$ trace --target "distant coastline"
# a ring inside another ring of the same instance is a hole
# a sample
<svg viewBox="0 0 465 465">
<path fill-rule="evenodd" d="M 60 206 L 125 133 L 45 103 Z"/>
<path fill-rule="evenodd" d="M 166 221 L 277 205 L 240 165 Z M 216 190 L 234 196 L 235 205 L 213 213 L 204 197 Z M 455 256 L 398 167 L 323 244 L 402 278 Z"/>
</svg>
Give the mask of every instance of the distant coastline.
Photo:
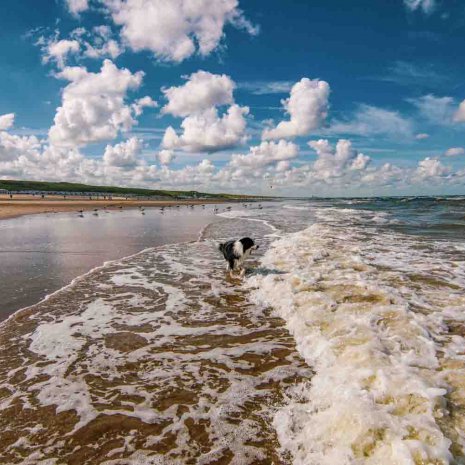
<svg viewBox="0 0 465 465">
<path fill-rule="evenodd" d="M 235 201 L 253 201 L 263 199 L 265 197 L 233 194 L 216 194 L 193 191 L 179 191 L 157 190 L 111 186 L 97 186 L 73 183 L 0 180 L 0 219 L 8 219 L 31 214 L 69 212 L 82 210 L 89 211 L 96 209 L 113 209 L 147 207 L 166 207 L 178 205 L 186 205 L 211 204 Z"/>
</svg>

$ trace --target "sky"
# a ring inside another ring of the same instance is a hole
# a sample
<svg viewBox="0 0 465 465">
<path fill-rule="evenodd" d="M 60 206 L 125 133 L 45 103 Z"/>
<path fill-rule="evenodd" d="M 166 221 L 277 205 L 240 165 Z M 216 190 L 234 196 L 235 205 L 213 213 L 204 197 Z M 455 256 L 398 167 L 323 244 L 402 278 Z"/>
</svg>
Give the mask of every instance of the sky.
<svg viewBox="0 0 465 465">
<path fill-rule="evenodd" d="M 0 179 L 18 179 L 81 182 L 92 184 L 292 196 L 430 195 L 465 194 L 465 3 L 460 0 L 266 0 L 6 0 L 0 21 Z"/>
</svg>

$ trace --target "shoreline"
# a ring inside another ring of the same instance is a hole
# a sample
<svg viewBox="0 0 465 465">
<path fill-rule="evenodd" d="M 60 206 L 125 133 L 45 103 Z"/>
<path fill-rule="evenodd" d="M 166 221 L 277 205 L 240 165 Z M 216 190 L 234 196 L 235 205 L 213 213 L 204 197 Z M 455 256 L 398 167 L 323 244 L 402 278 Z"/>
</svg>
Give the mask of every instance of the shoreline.
<svg viewBox="0 0 465 465">
<path fill-rule="evenodd" d="M 193 199 L 171 200 L 128 200 L 124 199 L 110 200 L 97 199 L 93 200 L 79 199 L 16 199 L 0 200 L 0 220 L 16 218 L 22 216 L 49 213 L 53 213 L 72 212 L 80 209 L 90 211 L 96 208 L 105 208 L 109 210 L 115 210 L 121 207 L 125 208 L 136 208 L 140 206 L 149 207 L 166 207 L 180 205 L 207 205 L 242 202 L 249 202 L 252 200 L 246 199 L 241 200 L 219 199 Z"/>
<path fill-rule="evenodd" d="M 47 296 L 67 287 L 73 280 L 108 262 L 118 261 L 148 249 L 162 245 L 198 241 L 205 227 L 214 222 L 213 207 L 202 208 L 198 206 L 194 209 L 186 208 L 194 202 L 168 202 L 170 204 L 185 205 L 181 208 L 172 208 L 165 211 L 165 215 L 158 214 L 157 208 L 153 208 L 155 215 L 140 216 L 137 207 L 148 202 L 122 202 L 118 200 L 113 202 L 113 208 L 108 208 L 104 216 L 102 206 L 94 207 L 95 201 L 87 201 L 83 206 L 88 209 L 84 220 L 75 222 L 73 211 L 77 210 L 75 201 L 54 210 L 66 216 L 57 223 L 53 221 L 58 215 L 43 214 L 43 205 L 33 205 L 37 211 L 27 212 L 15 210 L 17 218 L 11 216 L 1 224 L 11 223 L 12 228 L 5 229 L 5 238 L 1 255 L 5 267 L 0 273 L 4 298 L 0 306 L 0 321 L 7 319 L 18 311 L 38 304 Z M 31 230 L 21 232 L 23 217 L 30 214 L 30 220 L 34 219 Z M 19 278 L 24 283 L 22 292 L 16 292 L 17 284 Z M 93 208 L 99 208 L 100 220 L 91 215 Z M 167 205 L 167 202 L 149 202 L 153 206 Z M 57 244 L 50 251 L 47 245 L 49 240 Z M 123 203 L 123 211 L 116 208 Z M 110 202 L 101 202 L 109 207 Z M 196 205 L 206 203 L 197 201 Z"/>
<path fill-rule="evenodd" d="M 63 291 L 70 288 L 83 279 L 84 279 L 93 273 L 112 265 L 137 256 L 152 249 L 166 245 L 164 244 L 151 247 L 148 247 L 129 255 L 118 258 L 107 260 L 102 263 L 75 277 L 68 283 L 44 296 L 38 301 L 24 307 L 18 308 L 4 319 L 0 319 L 0 331 L 3 331 L 5 325 L 25 311 L 31 310 L 38 305 L 43 304 L 49 299 Z"/>
</svg>

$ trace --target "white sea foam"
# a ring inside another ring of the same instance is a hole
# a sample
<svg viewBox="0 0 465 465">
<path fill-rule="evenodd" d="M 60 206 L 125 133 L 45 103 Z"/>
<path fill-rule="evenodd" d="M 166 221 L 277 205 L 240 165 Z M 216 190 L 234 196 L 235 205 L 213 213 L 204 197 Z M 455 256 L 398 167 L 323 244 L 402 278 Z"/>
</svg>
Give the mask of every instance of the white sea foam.
<svg viewBox="0 0 465 465">
<path fill-rule="evenodd" d="M 264 224 L 274 232 L 279 232 L 279 230 L 273 223 L 262 218 L 257 218 L 257 212 L 242 210 L 234 210 L 227 212 L 219 213 L 218 216 L 231 219 L 240 218 L 250 221 L 258 222 Z"/>
<path fill-rule="evenodd" d="M 453 262 L 444 255 L 448 245 L 441 242 L 427 247 L 417 239 L 364 227 L 350 227 L 348 222 L 339 222 L 342 217 L 360 222 L 360 213 L 354 210 L 324 209 L 318 216 L 331 224 L 316 224 L 301 232 L 285 235 L 273 244 L 262 260 L 263 268 L 285 273 L 258 274 L 249 279 L 255 301 L 275 308 L 296 340 L 298 349 L 315 372 L 311 382 L 298 385 L 289 395 L 289 403 L 275 415 L 274 422 L 282 447 L 291 453 L 295 464 L 316 465 L 326 464 L 349 465 L 406 465 L 463 463 L 454 461 L 451 446 L 461 449 L 465 445 L 464 418 L 449 410 L 448 395 L 463 400 L 465 339 L 460 335 L 448 336 L 446 321 L 463 322 L 465 271 L 464 259 Z M 380 223 L 379 216 L 366 213 L 365 224 Z"/>
<path fill-rule="evenodd" d="M 286 209 L 292 210 L 307 211 L 309 210 L 309 207 L 307 206 L 291 205 L 284 205 L 283 208 Z"/>
</svg>

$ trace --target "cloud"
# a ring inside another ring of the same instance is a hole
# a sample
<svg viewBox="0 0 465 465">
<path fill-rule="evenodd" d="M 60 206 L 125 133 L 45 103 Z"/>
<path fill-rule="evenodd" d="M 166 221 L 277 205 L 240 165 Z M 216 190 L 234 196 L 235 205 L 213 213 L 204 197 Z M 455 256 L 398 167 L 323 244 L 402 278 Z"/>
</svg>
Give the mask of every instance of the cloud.
<svg viewBox="0 0 465 465">
<path fill-rule="evenodd" d="M 228 148 L 233 147 L 246 141 L 245 131 L 246 127 L 246 121 L 245 117 L 249 112 L 249 108 L 234 104 L 228 108 L 227 112 L 220 117 L 216 108 L 211 108 L 205 111 L 191 115 L 185 118 L 181 124 L 183 131 L 179 137 L 172 127 L 168 127 L 163 138 L 162 144 L 163 148 L 168 149 L 180 148 L 188 152 L 200 152 L 205 151 L 212 152 Z"/>
<path fill-rule="evenodd" d="M 126 141 L 115 145 L 107 145 L 104 153 L 103 160 L 106 165 L 121 167 L 134 167 L 137 163 L 137 156 L 139 155 L 142 148 L 142 141 L 134 137 L 132 137 Z"/>
<path fill-rule="evenodd" d="M 416 170 L 416 174 L 421 180 L 432 178 L 444 177 L 450 174 L 450 169 L 442 164 L 437 158 L 426 157 L 426 158 L 420 161 Z"/>
<path fill-rule="evenodd" d="M 292 194 L 317 193 L 321 195 L 334 195 L 345 192 L 349 189 L 384 188 L 395 192 L 415 186 L 426 190 L 432 185 L 442 186 L 445 179 L 457 184 L 465 181 L 465 169 L 453 172 L 436 158 L 426 158 L 413 167 L 401 167 L 387 163 L 379 167 L 370 165 L 370 158 L 356 150 L 348 140 L 339 140 L 334 147 L 326 140 L 310 141 L 310 146 L 316 150 L 317 159 L 292 166 L 291 161 L 298 156 L 298 145 L 285 140 L 265 142 L 251 148 L 247 154 L 232 156 L 230 162 L 220 168 L 215 166 L 211 160 L 203 159 L 199 163 L 172 170 L 167 164 L 173 160 L 174 152 L 162 151 L 157 155 L 159 165 L 151 164 L 139 155 L 142 149 L 143 141 L 134 138 L 106 147 L 101 158 L 88 158 L 75 147 L 67 148 L 49 145 L 33 136 L 19 136 L 0 130 L 0 177 L 56 181 L 79 181 L 91 184 L 121 185 L 140 187 L 150 187 L 155 184 L 161 188 L 189 189 L 218 191 L 270 193 L 270 185 L 274 188 L 272 193 L 285 192 Z"/>
<path fill-rule="evenodd" d="M 13 126 L 15 118 L 15 114 L 14 113 L 10 113 L 8 114 L 0 115 L 0 131 L 6 130 L 11 128 Z"/>
<path fill-rule="evenodd" d="M 373 168 L 366 170 L 360 178 L 360 185 L 376 186 L 377 188 L 384 187 L 391 187 L 398 185 L 408 184 L 409 171 L 405 169 L 389 163 L 384 163 L 380 168 Z"/>
<path fill-rule="evenodd" d="M 308 134 L 322 125 L 328 114 L 329 103 L 328 103 L 330 88 L 328 83 L 317 79 L 311 80 L 307 78 L 303 78 L 292 87 L 289 98 L 282 101 L 282 105 L 290 117 L 289 121 L 282 121 L 274 128 L 265 129 L 262 134 L 262 139 L 292 138 L 298 136 L 303 136 Z"/>
<path fill-rule="evenodd" d="M 234 103 L 233 92 L 235 84 L 227 75 L 216 75 L 203 71 L 199 71 L 187 77 L 187 82 L 181 86 L 162 89 L 168 102 L 161 111 L 176 116 L 185 117 L 181 124 L 182 133 L 178 135 L 173 127 L 169 126 L 166 130 L 162 142 L 162 147 L 169 150 L 178 149 L 188 152 L 195 152 L 204 151 L 213 152 L 241 144 L 246 141 L 246 117 L 249 112 L 249 108 L 240 106 Z M 221 116 L 217 108 L 217 106 L 230 105 Z"/>
<path fill-rule="evenodd" d="M 83 54 L 86 58 L 98 59 L 108 57 L 115 59 L 125 50 L 113 37 L 113 33 L 110 27 L 106 25 L 101 25 L 93 28 L 91 33 L 80 28 L 73 32 L 79 31 L 79 36 L 82 42 L 83 47 L 85 50 Z M 83 40 L 85 36 L 88 40 Z"/>
<path fill-rule="evenodd" d="M 405 118 L 397 112 L 369 105 L 362 104 L 349 121 L 334 121 L 329 129 L 329 133 L 340 134 L 346 134 L 364 136 L 375 136 L 379 135 L 398 136 L 409 138 L 413 138 L 413 125 L 411 121 Z"/>
<path fill-rule="evenodd" d="M 64 39 L 60 40 L 56 39 L 52 39 L 48 41 L 41 37 L 37 43 L 43 47 L 41 47 L 43 55 L 42 62 L 47 63 L 52 62 L 56 63 L 57 67 L 61 69 L 65 67 L 67 58 L 71 55 L 77 55 L 80 51 L 80 43 L 76 40 L 70 40 Z"/>
<path fill-rule="evenodd" d="M 437 125 L 448 125 L 452 124 L 454 115 L 454 99 L 448 96 L 442 97 L 437 97 L 431 94 L 430 94 L 417 98 L 407 100 L 417 108 L 421 116 L 430 123 Z"/>
<path fill-rule="evenodd" d="M 250 34 L 257 34 L 259 30 L 249 22 L 238 7 L 238 0 L 124 0 L 102 0 L 109 12 L 114 23 L 121 27 L 121 38 L 134 51 L 149 50 L 160 60 L 180 62 L 197 52 L 203 56 L 207 56 L 217 48 L 224 35 L 224 28 L 226 24 L 231 24 L 237 28 L 246 30 Z"/>
<path fill-rule="evenodd" d="M 362 171 L 366 169 L 371 160 L 369 157 L 359 152 L 352 147 L 351 141 L 343 139 L 339 140 L 334 148 L 327 139 L 321 139 L 316 141 L 311 141 L 307 144 L 317 152 L 317 159 L 313 165 L 313 169 L 315 177 L 324 180 L 341 177 L 351 171 Z"/>
<path fill-rule="evenodd" d="M 158 107 L 158 103 L 148 96 L 146 96 L 136 100 L 131 106 L 132 109 L 135 115 L 136 116 L 140 116 L 143 112 L 144 108 L 156 108 Z"/>
<path fill-rule="evenodd" d="M 465 100 L 463 100 L 460 104 L 458 109 L 455 113 L 453 117 L 453 121 L 456 122 L 465 122 Z"/>
<path fill-rule="evenodd" d="M 420 140 L 424 140 L 429 138 L 430 137 L 429 134 L 425 133 L 419 133 L 415 135 L 415 139 Z"/>
<path fill-rule="evenodd" d="M 235 85 L 229 76 L 224 75 L 218 75 L 203 71 L 199 71 L 187 77 L 187 81 L 184 85 L 177 87 L 171 87 L 162 90 L 168 102 L 162 109 L 162 113 L 168 113 L 175 116 L 184 117 L 199 112 L 207 110 L 213 107 L 230 104 L 234 103 L 233 92 Z"/>
<path fill-rule="evenodd" d="M 258 169 L 278 162 L 285 161 L 296 158 L 298 155 L 298 146 L 294 143 L 283 140 L 278 141 L 280 142 L 263 142 L 259 145 L 250 147 L 250 150 L 248 154 L 236 154 L 231 157 L 230 166 L 234 168 L 245 168 Z M 284 165 L 281 165 L 281 171 L 282 169 Z"/>
<path fill-rule="evenodd" d="M 245 81 L 238 84 L 238 87 L 255 95 L 262 95 L 271 94 L 288 93 L 290 92 L 294 83 L 291 81 Z"/>
<path fill-rule="evenodd" d="M 428 14 L 432 13 L 435 9 L 437 5 L 436 4 L 436 0 L 402 0 L 404 1 L 404 5 L 406 6 L 408 10 L 412 11 L 421 10 L 423 13 Z"/>
<path fill-rule="evenodd" d="M 85 67 L 67 67 L 56 76 L 71 82 L 63 89 L 61 106 L 57 109 L 53 125 L 49 131 L 49 138 L 51 143 L 58 146 L 68 147 L 84 145 L 89 143 L 114 139 L 120 131 L 128 131 L 136 122 L 133 117 L 135 109 L 125 103 L 127 93 L 140 87 L 143 76 L 143 72 L 132 73 L 126 69 L 119 69 L 109 60 L 105 60 L 100 71 L 96 73 L 90 72 Z"/>
<path fill-rule="evenodd" d="M 430 64 L 424 65 L 402 61 L 397 61 L 388 68 L 387 72 L 382 76 L 377 77 L 380 81 L 391 82 L 404 86 L 414 86 L 417 88 L 420 86 L 431 88 L 442 87 L 451 81 L 451 77 L 439 72 Z"/>
<path fill-rule="evenodd" d="M 11 161 L 17 160 L 21 157 L 36 156 L 39 152 L 41 148 L 41 144 L 37 137 L 33 136 L 22 136 L 14 135 L 0 129 L 0 162 Z"/>
<path fill-rule="evenodd" d="M 168 165 L 172 162 L 175 157 L 175 153 L 171 150 L 161 150 L 157 155 L 158 161 L 159 159 L 160 164 L 164 165 Z"/>
<path fill-rule="evenodd" d="M 465 154 L 465 148 L 459 147 L 452 147 L 445 151 L 444 155 L 448 157 L 452 157 L 456 156 L 463 155 Z"/>
<path fill-rule="evenodd" d="M 91 32 L 82 27 L 77 28 L 71 31 L 69 38 L 63 39 L 60 38 L 60 33 L 57 29 L 50 37 L 40 36 L 35 44 L 40 47 L 42 55 L 42 62 L 45 64 L 54 63 L 58 69 L 63 69 L 69 62 L 71 58 L 80 61 L 85 58 L 96 59 L 101 59 L 108 57 L 115 59 L 124 51 L 123 47 L 113 38 L 113 33 L 110 27 L 105 25 L 93 27 Z"/>
<path fill-rule="evenodd" d="M 85 11 L 88 10 L 89 6 L 88 0 L 65 0 L 69 11 L 70 11 L 70 13 L 76 16 Z"/>
</svg>

